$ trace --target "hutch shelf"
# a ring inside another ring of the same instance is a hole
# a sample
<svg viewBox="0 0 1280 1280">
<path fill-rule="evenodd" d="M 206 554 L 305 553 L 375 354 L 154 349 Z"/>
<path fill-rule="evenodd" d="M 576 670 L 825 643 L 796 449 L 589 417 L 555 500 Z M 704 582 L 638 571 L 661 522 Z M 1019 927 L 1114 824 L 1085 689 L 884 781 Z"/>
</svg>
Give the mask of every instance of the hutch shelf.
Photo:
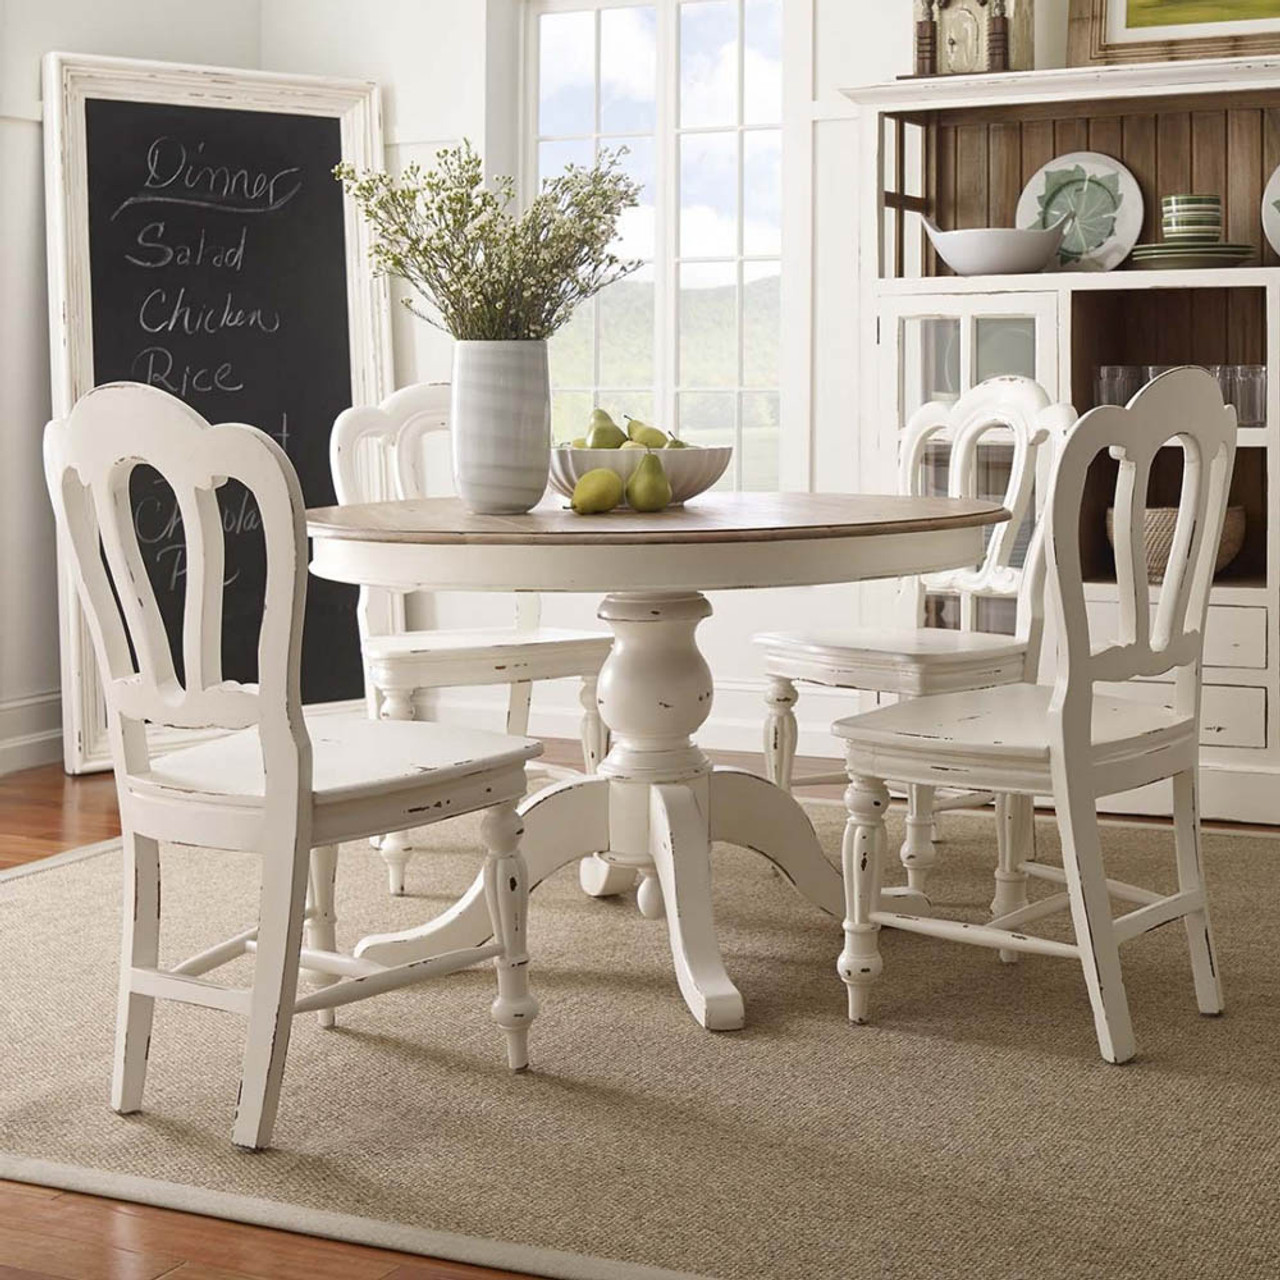
<svg viewBox="0 0 1280 1280">
<path fill-rule="evenodd" d="M 1265 423 L 1240 430 L 1231 502 L 1245 508 L 1245 546 L 1215 581 L 1206 635 L 1203 725 L 1205 816 L 1280 824 L 1280 577 L 1280 519 L 1272 519 L 1280 477 L 1280 259 L 1262 234 L 1262 190 L 1280 162 L 1280 57 L 995 74 L 890 83 L 845 91 L 860 108 L 859 282 L 863 421 L 878 425 L 866 484 L 894 484 L 898 433 L 920 402 L 954 396 L 996 373 L 1025 373 L 1083 413 L 1093 405 L 1097 365 L 1255 364 L 1268 367 Z M 1122 161 L 1136 177 L 1144 197 L 1143 243 L 1160 239 L 1160 197 L 1190 191 L 1222 195 L 1225 240 L 1257 246 L 1256 264 L 1229 269 L 1044 273 L 957 278 L 931 252 L 918 214 L 928 213 L 944 228 L 1014 225 L 1014 209 L 1026 180 L 1055 155 L 1082 150 L 1099 151 Z M 1112 477 L 1102 463 L 1080 519 L 1094 623 L 1104 631 L 1116 618 L 1114 568 L 1105 526 Z M 1109 808 L 1130 812 L 1169 812 L 1163 790 L 1111 798 Z M 1171 449 L 1168 466 L 1153 475 L 1150 501 L 1176 486 L 1180 456 Z M 1156 701 L 1170 696 L 1170 685 L 1152 680 L 1141 691 Z M 931 602 L 930 622 L 947 625 L 946 600 Z M 992 489 L 999 488 L 999 459 L 992 458 Z M 994 610 L 990 625 L 999 630 L 1005 620 Z"/>
</svg>

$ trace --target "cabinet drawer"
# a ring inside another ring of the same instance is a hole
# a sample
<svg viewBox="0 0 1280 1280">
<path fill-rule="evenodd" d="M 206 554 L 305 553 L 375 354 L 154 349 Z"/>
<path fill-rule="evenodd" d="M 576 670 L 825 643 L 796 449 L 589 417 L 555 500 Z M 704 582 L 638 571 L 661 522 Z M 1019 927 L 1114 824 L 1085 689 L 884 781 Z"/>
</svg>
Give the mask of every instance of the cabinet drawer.
<svg viewBox="0 0 1280 1280">
<path fill-rule="evenodd" d="M 1261 688 L 1205 684 L 1202 689 L 1201 728 L 1200 741 L 1203 747 L 1266 748 L 1267 691 Z M 1099 684 L 1097 689 L 1131 699 L 1172 708 L 1174 697 L 1173 685 L 1142 681 L 1135 681 L 1125 684 Z"/>
<path fill-rule="evenodd" d="M 1208 667 L 1225 667 L 1263 670 L 1267 665 L 1267 608 L 1258 606 L 1219 605 L 1209 606 L 1204 639 L 1204 664 Z M 1095 641 L 1115 640 L 1119 631 L 1119 606 L 1112 601 L 1093 601 L 1088 606 Z"/>
</svg>

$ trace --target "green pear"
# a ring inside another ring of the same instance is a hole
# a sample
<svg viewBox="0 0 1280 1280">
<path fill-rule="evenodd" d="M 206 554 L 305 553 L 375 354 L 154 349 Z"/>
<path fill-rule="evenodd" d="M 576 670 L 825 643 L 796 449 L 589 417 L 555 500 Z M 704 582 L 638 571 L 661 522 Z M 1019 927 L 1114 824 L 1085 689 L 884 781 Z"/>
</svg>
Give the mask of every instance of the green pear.
<svg viewBox="0 0 1280 1280">
<path fill-rule="evenodd" d="M 626 440 L 620 447 L 621 450 L 629 450 L 646 449 L 648 446 L 636 440 Z"/>
<path fill-rule="evenodd" d="M 571 447 L 576 448 L 587 448 L 587 441 L 586 437 L 576 437 L 571 442 Z"/>
<path fill-rule="evenodd" d="M 623 499 L 623 482 L 618 473 L 608 468 L 595 468 L 584 473 L 575 484 L 570 506 L 577 513 L 586 515 L 606 513 L 616 507 Z"/>
<path fill-rule="evenodd" d="M 685 449 L 693 447 L 688 443 L 673 436 L 669 438 L 666 447 L 669 449 Z"/>
<path fill-rule="evenodd" d="M 668 438 L 666 433 L 640 420 L 633 418 L 628 418 L 627 434 L 631 440 L 651 448 L 661 448 L 665 446 Z"/>
<path fill-rule="evenodd" d="M 632 509 L 638 512 L 655 512 L 663 510 L 671 501 L 672 489 L 660 459 L 650 451 L 634 469 L 626 485 L 626 498 Z"/>
<path fill-rule="evenodd" d="M 608 413 L 602 410 L 597 410 L 592 414 L 591 424 L 586 438 L 588 448 L 619 448 L 627 439 L 627 435 L 612 419 Z"/>
</svg>

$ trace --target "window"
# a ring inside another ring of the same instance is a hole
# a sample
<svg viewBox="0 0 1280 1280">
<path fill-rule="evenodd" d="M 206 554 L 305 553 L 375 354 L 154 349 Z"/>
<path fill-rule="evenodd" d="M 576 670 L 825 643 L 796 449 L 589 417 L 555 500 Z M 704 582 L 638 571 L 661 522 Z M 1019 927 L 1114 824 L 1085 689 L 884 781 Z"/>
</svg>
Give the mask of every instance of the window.
<svg viewBox="0 0 1280 1280">
<path fill-rule="evenodd" d="M 734 466 L 721 485 L 745 489 L 776 489 L 779 469 L 779 338 L 781 223 L 781 0 L 653 0 L 649 3 L 535 0 L 531 3 L 529 189 L 570 162 L 589 162 L 601 148 L 627 147 L 624 164 L 644 189 L 640 207 L 625 214 L 617 251 L 646 265 L 583 306 L 552 342 L 553 430 L 558 441 L 580 436 L 595 404 L 669 428 L 692 443 L 735 444 Z"/>
</svg>

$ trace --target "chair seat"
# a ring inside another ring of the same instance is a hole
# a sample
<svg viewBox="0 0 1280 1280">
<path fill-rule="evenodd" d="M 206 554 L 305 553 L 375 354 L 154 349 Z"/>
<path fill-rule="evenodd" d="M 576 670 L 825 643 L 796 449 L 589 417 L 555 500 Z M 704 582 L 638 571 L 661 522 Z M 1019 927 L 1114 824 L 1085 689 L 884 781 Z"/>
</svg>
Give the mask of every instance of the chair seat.
<svg viewBox="0 0 1280 1280">
<path fill-rule="evenodd" d="M 320 713 L 305 715 L 313 752 L 313 792 L 317 808 L 458 781 L 480 773 L 515 769 L 542 752 L 541 742 L 438 723 L 407 721 L 373 721 L 362 715 Z M 258 731 L 249 729 L 156 757 L 149 771 L 129 778 L 130 791 L 139 796 L 191 798 L 240 806 L 262 801 L 265 786 Z"/>
<path fill-rule="evenodd" d="M 597 673 L 610 652 L 613 637 L 606 633 L 549 628 L 518 631 L 512 628 L 416 631 L 367 638 L 363 645 L 364 656 L 379 687 L 426 687 L 435 685 L 503 682 L 548 679 Z"/>
<path fill-rule="evenodd" d="M 894 630 L 868 627 L 837 632 L 797 633 L 768 633 L 755 638 L 765 652 L 768 674 L 799 679 L 834 687 L 897 693 L 912 698 L 1024 681 L 1027 644 L 1017 638 L 991 633 L 932 628 Z"/>
<path fill-rule="evenodd" d="M 1051 791 L 1049 709 L 1052 687 L 1022 683 L 993 688 L 918 698 L 842 719 L 833 724 L 833 733 L 846 741 L 849 772 L 910 782 L 1043 795 Z M 1196 750 L 1195 721 L 1163 706 L 1095 692 L 1093 700 L 1092 726 L 1097 794 L 1110 794 L 1134 786 L 1133 773 L 1149 764 L 1154 778 L 1171 776 L 1168 752 L 1186 753 L 1193 768 Z"/>
</svg>

